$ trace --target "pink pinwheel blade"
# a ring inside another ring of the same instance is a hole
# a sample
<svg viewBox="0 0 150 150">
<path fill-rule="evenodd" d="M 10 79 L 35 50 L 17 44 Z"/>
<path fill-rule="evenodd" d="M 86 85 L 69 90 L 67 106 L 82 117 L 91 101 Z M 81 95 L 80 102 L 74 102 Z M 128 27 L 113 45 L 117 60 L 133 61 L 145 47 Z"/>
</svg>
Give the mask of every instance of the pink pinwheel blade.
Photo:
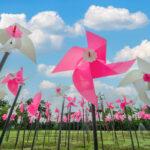
<svg viewBox="0 0 150 150">
<path fill-rule="evenodd" d="M 6 32 L 8 33 L 10 37 L 17 38 L 21 38 L 22 34 L 21 30 L 15 25 L 11 26 L 10 26 L 6 28 Z"/>
<path fill-rule="evenodd" d="M 118 74 L 124 73 L 124 72 L 128 71 L 133 64 L 134 64 L 135 60 L 128 60 L 130 61 L 120 62 L 108 64 L 106 65 L 113 70 Z"/>
<path fill-rule="evenodd" d="M 74 47 L 72 48 L 71 48 L 60 62 L 54 69 L 52 73 L 64 71 L 70 70 L 74 70 L 78 63 L 82 58 L 83 53 L 84 49 L 79 47 Z"/>
<path fill-rule="evenodd" d="M 94 87 L 93 81 L 90 70 L 89 63 L 85 63 L 83 64 L 74 71 L 73 76 L 73 81 L 75 86 L 79 92 L 85 99 L 93 104 L 93 105 L 97 106 L 97 100 Z"/>
<path fill-rule="evenodd" d="M 8 88 L 13 95 L 16 96 L 18 90 L 18 86 L 19 88 L 17 81 L 16 83 L 16 79 L 13 79 L 8 81 L 8 86 L 7 84 Z"/>
<path fill-rule="evenodd" d="M 34 105 L 37 110 L 39 106 L 41 101 L 42 95 L 40 91 L 39 93 L 38 93 L 34 96 L 32 104 Z"/>
<path fill-rule="evenodd" d="M 5 78 L 4 76 L 4 79 L 2 81 L 3 84 L 8 83 L 9 80 L 14 77 L 12 74 L 8 74 L 8 76 L 7 74 Z"/>
<path fill-rule="evenodd" d="M 30 104 L 27 108 L 27 110 L 30 116 L 34 116 L 36 112 L 35 108 L 33 104 Z"/>
<path fill-rule="evenodd" d="M 24 111 L 24 106 L 23 102 L 21 102 L 20 107 L 20 112 L 23 113 Z"/>
<path fill-rule="evenodd" d="M 97 58 L 105 62 L 106 62 L 106 40 L 103 38 L 91 32 L 87 31 L 86 33 L 88 45 L 88 49 L 89 48 L 97 52 Z"/>
<path fill-rule="evenodd" d="M 22 68 L 16 73 L 16 77 L 19 84 L 23 84 L 24 83 L 23 74 L 23 68 Z"/>
<path fill-rule="evenodd" d="M 125 72 L 132 66 L 135 61 L 136 60 L 131 60 L 129 61 L 116 63 L 108 64 L 103 63 L 99 61 L 96 61 L 90 64 L 91 72 L 93 78 L 97 78 L 109 76 L 120 74 Z"/>
</svg>

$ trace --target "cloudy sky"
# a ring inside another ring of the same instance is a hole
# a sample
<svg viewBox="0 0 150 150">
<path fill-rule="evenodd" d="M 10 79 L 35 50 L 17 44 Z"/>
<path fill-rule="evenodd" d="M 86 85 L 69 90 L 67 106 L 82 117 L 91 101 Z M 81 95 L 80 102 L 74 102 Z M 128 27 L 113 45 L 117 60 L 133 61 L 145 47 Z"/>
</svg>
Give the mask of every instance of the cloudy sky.
<svg viewBox="0 0 150 150">
<path fill-rule="evenodd" d="M 119 0 L 80 0 L 75 1 L 71 0 L 28 0 L 0 0 L 0 28 L 4 28 L 13 23 L 17 22 L 24 26 L 32 31 L 30 38 L 33 40 L 36 50 L 37 56 L 37 64 L 34 64 L 23 55 L 17 52 L 11 54 L 3 71 L 3 74 L 16 71 L 21 67 L 24 67 L 26 77 L 29 78 L 26 82 L 23 92 L 24 97 L 33 95 L 37 91 L 42 91 L 45 99 L 54 101 L 51 97 L 52 93 L 52 89 L 61 84 L 62 85 L 70 86 L 70 90 L 67 92 L 71 95 L 77 95 L 77 93 L 73 85 L 72 86 L 71 72 L 60 73 L 55 75 L 51 74 L 51 71 L 63 56 L 69 48 L 76 45 L 86 47 L 85 30 L 89 30 L 102 36 L 107 39 L 107 58 L 108 62 L 128 60 L 137 56 L 144 57 L 150 56 L 150 15 L 149 0 L 144 0 L 140 1 L 136 0 L 127 0 L 123 1 Z M 99 79 L 95 81 L 96 92 L 103 92 L 105 95 L 107 100 L 111 101 L 124 94 L 137 100 L 137 95 L 132 86 L 130 87 L 121 88 L 117 87 L 122 76 L 109 77 L 104 79 Z M 54 99 L 58 105 L 58 100 Z M 0 53 L 0 58 L 2 57 L 2 53 Z"/>
</svg>

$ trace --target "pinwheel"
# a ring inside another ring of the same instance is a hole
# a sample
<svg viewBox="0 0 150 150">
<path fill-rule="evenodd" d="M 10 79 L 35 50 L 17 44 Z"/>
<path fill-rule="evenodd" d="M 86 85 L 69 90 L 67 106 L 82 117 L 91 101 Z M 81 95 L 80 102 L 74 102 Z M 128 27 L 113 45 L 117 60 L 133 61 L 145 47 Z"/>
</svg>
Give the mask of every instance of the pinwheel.
<svg viewBox="0 0 150 150">
<path fill-rule="evenodd" d="M 107 106 L 110 110 L 114 109 L 115 107 L 112 102 L 106 102 Z"/>
<path fill-rule="evenodd" d="M 31 103 L 27 108 L 27 110 L 29 117 L 33 118 L 37 116 L 38 110 L 41 100 L 42 96 L 41 92 L 37 92 L 39 93 L 36 93 Z"/>
<path fill-rule="evenodd" d="M 47 122 L 51 121 L 50 120 L 50 109 L 51 103 L 49 102 L 45 102 L 45 109 L 46 107 L 45 114 Z"/>
<path fill-rule="evenodd" d="M 73 70 L 73 81 L 75 86 L 79 92 L 87 101 L 92 103 L 93 104 L 92 109 L 93 114 L 92 116 L 94 124 L 93 125 L 93 132 L 95 132 L 94 139 L 95 143 L 94 145 L 95 149 L 98 149 L 98 147 L 96 131 L 95 110 L 94 105 L 98 107 L 98 102 L 94 87 L 93 79 L 103 77 L 120 74 L 125 72 L 131 67 L 134 62 L 134 60 L 124 62 L 114 63 L 108 64 L 106 61 L 106 40 L 103 38 L 93 33 L 87 31 L 86 33 L 88 45 L 86 48 L 82 48 L 77 46 L 72 47 L 67 53 L 57 66 L 56 66 L 52 72 L 53 73 L 61 72 L 62 71 Z"/>
<path fill-rule="evenodd" d="M 23 68 L 21 68 L 15 75 L 13 74 L 8 74 L 2 81 L 2 83 L 7 84 L 7 86 L 11 93 L 13 93 L 15 95 L 15 99 L 14 99 L 13 103 L 9 112 L 9 114 L 4 126 L 0 139 L 0 144 L 1 146 L 6 130 L 8 125 L 11 118 L 12 112 L 13 114 L 14 108 L 15 106 L 21 90 L 24 83 L 23 72 Z"/>
<path fill-rule="evenodd" d="M 5 53 L 0 64 L 0 72 L 9 54 L 12 50 L 17 49 L 22 53 L 24 54 L 34 62 L 36 62 L 35 49 L 33 44 L 30 38 L 29 39 L 29 34 L 31 34 L 31 32 L 27 29 L 18 24 L 13 24 L 15 25 L 11 25 L 4 29 L 0 29 L 0 43 L 2 44 L 2 48 L 1 46 L 0 51 L 5 52 Z"/>
<path fill-rule="evenodd" d="M 2 81 L 3 84 L 6 84 L 9 90 L 12 94 L 16 96 L 18 91 L 19 87 L 20 86 L 24 84 L 23 72 L 23 68 L 21 68 L 16 74 L 12 74 L 10 73 L 4 77 L 4 79 Z"/>
<path fill-rule="evenodd" d="M 31 148 L 33 150 L 36 136 L 37 134 L 38 126 L 38 122 L 41 116 L 40 115 L 39 111 L 38 110 L 42 97 L 42 93 L 41 92 L 37 92 L 39 93 L 36 93 L 31 103 L 27 108 L 28 115 L 30 119 L 35 119 L 35 125 L 36 123 L 35 128 L 34 135 Z"/>
<path fill-rule="evenodd" d="M 19 106 L 21 114 L 22 113 L 24 112 L 24 105 L 22 101 Z"/>
<path fill-rule="evenodd" d="M 93 33 L 87 31 L 86 34 L 87 38 L 88 46 L 87 48 L 83 48 L 76 46 L 72 47 L 67 53 L 57 66 L 54 69 L 52 73 L 56 73 L 58 72 L 70 70 L 74 70 L 73 75 L 73 81 L 75 86 L 81 95 L 86 98 L 86 100 L 97 106 L 97 100 L 94 88 L 93 79 L 101 77 L 103 77 L 120 74 L 125 72 L 131 67 L 134 62 L 134 60 L 123 62 L 107 64 L 106 61 L 106 40 L 103 38 Z"/>
<path fill-rule="evenodd" d="M 148 104 L 150 104 L 150 98 L 148 96 L 147 91 L 150 90 L 150 79 L 149 81 L 150 74 L 149 76 L 150 70 L 149 63 L 148 63 L 142 59 L 141 58 L 137 58 L 137 61 L 139 69 L 133 70 L 126 74 L 124 78 L 121 81 L 119 85 L 120 86 L 126 86 L 130 84 L 133 84 L 137 92 L 140 99 L 141 100 L 145 103 Z"/>
</svg>

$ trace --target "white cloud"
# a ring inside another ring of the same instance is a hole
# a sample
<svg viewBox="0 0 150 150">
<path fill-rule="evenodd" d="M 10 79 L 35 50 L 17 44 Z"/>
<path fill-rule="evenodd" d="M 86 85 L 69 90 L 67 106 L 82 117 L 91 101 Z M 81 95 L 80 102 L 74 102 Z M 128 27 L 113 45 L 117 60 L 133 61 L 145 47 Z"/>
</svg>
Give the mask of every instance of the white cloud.
<svg viewBox="0 0 150 150">
<path fill-rule="evenodd" d="M 64 29 L 65 25 L 65 24 L 63 20 L 59 15 L 57 12 L 53 11 L 43 11 L 45 12 L 41 12 L 32 17 L 29 23 L 34 26 L 32 27 L 34 28 L 38 28 L 38 29 L 40 28 L 46 30 L 50 30 L 51 32 L 58 31 L 62 31 Z"/>
<path fill-rule="evenodd" d="M 95 82 L 94 80 L 94 84 L 97 95 L 99 92 L 105 95 L 106 101 L 114 101 L 119 98 L 120 98 L 125 95 L 126 96 L 130 97 L 128 98 L 133 98 L 137 97 L 137 94 L 135 90 L 132 86 L 122 87 L 115 87 L 111 85 L 104 83 L 100 81 L 96 80 Z M 80 95 L 78 91 L 76 89 L 74 85 L 71 85 L 69 91 L 68 90 L 67 95 L 80 97 Z"/>
<path fill-rule="evenodd" d="M 56 87 L 56 84 L 47 80 L 43 80 L 40 84 L 39 87 L 42 89 L 51 89 Z"/>
<path fill-rule="evenodd" d="M 148 19 L 146 15 L 140 11 L 132 13 L 128 9 L 122 8 L 116 8 L 112 6 L 105 7 L 95 6 L 97 5 L 93 5 L 89 7 L 89 8 L 85 14 L 84 18 L 82 21 L 85 26 L 96 30 L 108 30 L 125 29 L 134 29 L 142 26 L 148 23 Z"/>
<path fill-rule="evenodd" d="M 106 7 L 102 7 L 94 5 L 91 5 L 85 13 L 84 18 L 82 18 L 73 23 L 72 25 L 66 24 L 62 17 L 55 11 L 43 11 L 38 13 L 34 15 L 31 19 L 27 20 L 26 14 L 23 13 L 19 14 L 5 14 L 7 13 L 0 14 L 0 28 L 3 28 L 9 25 L 17 22 L 18 23 L 28 28 L 32 31 L 31 38 L 38 49 L 46 50 L 51 48 L 55 49 L 59 49 L 62 45 L 64 38 L 69 37 L 83 35 L 86 26 L 87 27 L 96 30 L 106 30 L 127 29 L 134 29 L 142 26 L 148 23 L 148 19 L 146 15 L 145 14 L 141 12 L 137 12 L 131 13 L 128 9 L 122 8 L 116 8 L 112 6 Z"/>
<path fill-rule="evenodd" d="M 132 86 L 122 87 L 115 87 L 111 85 L 98 81 L 95 81 L 95 86 L 96 92 L 100 92 L 104 94 L 106 98 L 107 101 L 114 101 L 120 97 L 125 96 L 123 95 L 130 97 L 130 98 L 134 98 L 137 97 L 137 93 L 133 87 Z"/>
<path fill-rule="evenodd" d="M 140 44 L 132 48 L 128 46 L 125 47 L 116 54 L 115 60 L 119 61 L 122 60 L 135 59 L 137 56 L 142 58 L 149 57 L 150 55 L 150 41 L 146 40 L 143 40 Z"/>
<path fill-rule="evenodd" d="M 43 74 L 48 77 L 71 77 L 72 73 L 72 71 L 68 71 L 57 73 L 52 73 L 52 70 L 56 67 L 54 65 L 50 65 L 40 64 L 37 66 L 38 73 L 39 72 Z"/>
</svg>

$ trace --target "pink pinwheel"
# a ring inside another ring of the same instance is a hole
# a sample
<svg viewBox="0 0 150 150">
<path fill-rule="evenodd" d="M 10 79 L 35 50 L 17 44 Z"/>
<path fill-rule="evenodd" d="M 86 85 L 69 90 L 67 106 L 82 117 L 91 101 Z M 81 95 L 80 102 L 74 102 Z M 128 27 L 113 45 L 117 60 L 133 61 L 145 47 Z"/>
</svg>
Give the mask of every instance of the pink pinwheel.
<svg viewBox="0 0 150 150">
<path fill-rule="evenodd" d="M 111 116 L 107 115 L 105 118 L 105 122 L 111 122 L 112 120 Z"/>
<path fill-rule="evenodd" d="M 123 100 L 120 104 L 120 108 L 124 111 L 125 107 L 130 103 L 128 102 L 127 101 L 126 97 L 125 96 Z"/>
<path fill-rule="evenodd" d="M 118 121 L 122 121 L 126 118 L 125 117 L 121 112 L 116 112 L 114 115 L 114 119 Z"/>
<path fill-rule="evenodd" d="M 60 111 L 57 107 L 54 111 L 56 113 L 60 113 Z"/>
<path fill-rule="evenodd" d="M 150 107 L 146 104 L 145 103 L 142 107 L 142 111 L 144 111 L 148 109 Z"/>
<path fill-rule="evenodd" d="M 3 114 L 2 117 L 3 122 L 4 121 L 7 120 L 7 114 Z"/>
<path fill-rule="evenodd" d="M 69 102 L 75 102 L 76 101 L 76 97 L 72 97 L 68 96 L 67 99 Z"/>
<path fill-rule="evenodd" d="M 112 102 L 108 102 L 106 103 L 108 108 L 110 109 L 114 109 L 115 108 Z"/>
<path fill-rule="evenodd" d="M 74 118 L 76 122 L 80 122 L 81 118 L 82 118 L 82 114 L 80 110 L 74 113 Z"/>
<path fill-rule="evenodd" d="M 3 114 L 2 116 L 2 120 L 5 121 L 7 120 L 8 114 Z M 12 114 L 10 120 L 13 121 L 15 120 L 16 114 Z"/>
<path fill-rule="evenodd" d="M 62 93 L 61 89 L 62 88 L 58 87 L 54 90 L 56 90 L 56 94 L 59 95 L 63 94 Z"/>
<path fill-rule="evenodd" d="M 71 107 L 76 107 L 77 105 L 73 102 L 69 102 L 67 105 L 67 109 L 69 109 Z"/>
<path fill-rule="evenodd" d="M 21 102 L 19 108 L 20 106 L 20 112 L 23 113 L 24 111 L 24 106 L 23 102 Z"/>
<path fill-rule="evenodd" d="M 67 123 L 68 121 L 67 117 L 65 115 L 63 118 L 63 122 Z"/>
<path fill-rule="evenodd" d="M 51 104 L 52 103 L 46 102 L 45 105 L 46 110 L 45 111 L 45 115 L 47 119 L 47 123 L 50 119 L 50 109 L 49 111 Z"/>
<path fill-rule="evenodd" d="M 15 75 L 13 74 L 8 74 L 2 81 L 3 84 L 7 84 L 7 86 L 11 93 L 16 96 L 19 86 L 19 85 L 23 85 L 24 84 L 23 73 L 23 68 L 21 68 Z"/>
<path fill-rule="evenodd" d="M 28 113 L 30 117 L 31 117 L 35 116 L 38 112 L 38 108 L 40 104 L 42 96 L 42 95 L 40 92 L 38 93 L 34 96 L 33 100 L 29 106 L 27 108 Z"/>
<path fill-rule="evenodd" d="M 76 46 L 71 48 L 57 66 L 54 68 L 53 73 L 70 70 L 74 70 L 73 75 L 73 81 L 75 86 L 79 92 L 86 100 L 90 102 L 97 107 L 98 103 L 97 96 L 96 97 L 94 86 L 93 79 L 103 77 L 120 74 L 125 72 L 131 67 L 135 60 L 128 61 L 124 62 L 115 63 L 107 64 L 106 61 L 106 40 L 103 38 L 97 35 L 87 31 L 86 34 L 87 38 L 88 46 L 87 48 L 83 48 Z"/>
<path fill-rule="evenodd" d="M 119 104 L 120 102 L 121 104 L 121 100 L 119 99 L 118 98 L 115 102 Z"/>
</svg>

